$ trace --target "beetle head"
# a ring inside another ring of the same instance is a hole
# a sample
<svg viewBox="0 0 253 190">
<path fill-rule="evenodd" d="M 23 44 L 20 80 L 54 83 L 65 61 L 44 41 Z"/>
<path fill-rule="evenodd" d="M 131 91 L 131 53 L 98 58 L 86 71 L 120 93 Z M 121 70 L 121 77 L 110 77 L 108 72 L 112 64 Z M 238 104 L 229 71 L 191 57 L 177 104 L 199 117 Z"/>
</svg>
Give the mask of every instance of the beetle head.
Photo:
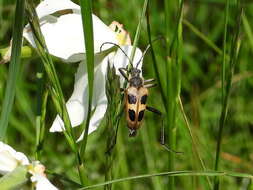
<svg viewBox="0 0 253 190">
<path fill-rule="evenodd" d="M 142 88 L 143 82 L 142 76 L 141 78 L 140 76 L 141 70 L 140 70 L 136 68 L 132 68 L 130 71 L 129 85 L 132 86 L 133 86 L 139 89 L 141 86 Z"/>
<path fill-rule="evenodd" d="M 130 71 L 130 74 L 132 78 L 139 77 L 140 77 L 141 70 L 136 68 L 132 68 Z"/>
</svg>

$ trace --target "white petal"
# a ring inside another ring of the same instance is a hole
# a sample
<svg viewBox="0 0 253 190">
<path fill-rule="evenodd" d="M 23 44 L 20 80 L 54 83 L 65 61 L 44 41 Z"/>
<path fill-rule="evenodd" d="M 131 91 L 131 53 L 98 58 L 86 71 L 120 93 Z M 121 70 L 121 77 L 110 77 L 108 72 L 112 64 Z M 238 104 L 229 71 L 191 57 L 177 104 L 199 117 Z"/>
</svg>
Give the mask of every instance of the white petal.
<svg viewBox="0 0 253 190">
<path fill-rule="evenodd" d="M 71 9 L 74 10 L 80 10 L 80 6 L 76 4 L 69 0 L 44 0 L 37 6 L 36 11 L 39 18 L 39 19 L 50 14 L 52 14 L 58 11 Z"/>
<path fill-rule="evenodd" d="M 88 81 L 87 77 L 86 66 L 85 67 L 86 62 L 81 62 L 79 65 L 77 72 L 75 75 L 75 81 L 74 90 L 70 98 L 67 102 L 66 105 L 72 127 L 75 127 L 81 124 L 85 118 L 87 114 L 86 112 L 86 108 L 88 104 Z M 50 129 L 50 132 L 59 132 L 63 131 L 64 127 L 64 124 L 61 118 L 60 118 L 58 114 L 56 118 L 53 123 L 53 124 Z"/>
<path fill-rule="evenodd" d="M 85 45 L 83 36 L 83 32 L 81 15 L 76 13 L 72 13 L 74 14 L 69 14 L 63 15 L 58 18 L 51 15 L 45 16 L 41 21 L 40 19 L 42 33 L 43 33 L 49 53 L 53 55 L 62 59 L 67 62 L 76 62 L 84 59 Z M 93 21 L 94 43 L 94 52 L 99 54 L 101 45 L 105 42 L 117 43 L 116 34 L 97 17 L 98 16 L 93 15 Z M 23 35 L 33 47 L 36 47 L 31 31 L 30 27 L 27 25 L 23 33 Z M 103 50 L 109 49 L 113 45 L 106 45 Z"/>
<path fill-rule="evenodd" d="M 52 184 L 50 182 L 45 176 L 39 174 L 35 174 L 31 177 L 31 181 L 36 183 L 36 190 L 56 190 L 59 188 L 57 188 Z"/>
<path fill-rule="evenodd" d="M 100 48 L 102 44 L 106 42 L 110 42 L 113 43 L 118 44 L 117 38 L 115 33 L 106 25 L 95 15 L 92 15 L 93 22 L 94 38 L 94 51 L 95 53 L 99 53 L 100 52 Z M 114 45 L 107 45 L 102 49 L 104 50 L 108 49 Z"/>
<path fill-rule="evenodd" d="M 107 68 L 109 59 L 109 56 L 115 53 L 111 53 L 111 54 L 105 57 L 98 67 L 98 68 L 95 73 L 94 85 L 93 100 L 93 105 L 95 108 L 95 110 L 90 120 L 89 129 L 88 134 L 89 134 L 96 130 L 103 118 L 106 112 L 108 101 L 107 101 L 105 85 L 106 81 Z M 83 139 L 84 132 L 83 132 L 77 141 L 79 141 Z"/>
<path fill-rule="evenodd" d="M 99 125 L 104 116 L 106 112 L 107 106 L 107 101 L 107 100 L 103 102 L 105 103 L 102 103 L 96 107 L 96 109 L 93 115 L 90 120 L 90 122 L 88 134 L 89 134 L 95 131 Z M 81 135 L 77 141 L 79 142 L 79 141 L 83 139 L 84 131 L 83 131 Z"/>
<path fill-rule="evenodd" d="M 74 90 L 72 95 L 66 104 L 70 119 L 73 127 L 80 125 L 87 117 L 88 101 L 88 82 L 86 69 L 85 62 L 79 63 L 79 67 L 75 77 L 75 81 Z M 94 79 L 94 84 L 92 109 L 97 108 L 93 115 L 94 119 L 91 121 L 89 133 L 95 130 L 99 123 L 106 110 L 107 102 L 105 91 L 105 73 L 106 75 L 107 62 L 104 61 L 105 64 L 101 64 L 103 57 L 97 56 L 95 62 L 97 63 L 95 68 Z M 50 132 L 61 132 L 64 127 L 63 122 L 59 116 L 57 116 L 53 123 L 52 127 L 50 128 Z M 98 115 L 98 118 L 95 116 Z M 107 60 L 107 58 L 103 60 Z"/>
<path fill-rule="evenodd" d="M 86 111 L 84 108 L 83 104 L 81 103 L 77 100 L 69 100 L 66 104 L 67 109 L 70 119 L 72 127 L 75 127 L 79 125 L 83 122 L 84 118 L 86 115 Z M 50 132 L 60 132 L 64 130 L 64 124 L 62 120 L 58 114 L 52 125 L 50 129 Z"/>
<path fill-rule="evenodd" d="M 1 174 L 5 174 L 12 171 L 13 170 L 19 165 L 28 165 L 29 163 L 28 159 L 24 154 L 20 152 L 16 152 L 13 148 L 6 144 L 2 142 L 0 142 L 0 172 Z"/>
</svg>

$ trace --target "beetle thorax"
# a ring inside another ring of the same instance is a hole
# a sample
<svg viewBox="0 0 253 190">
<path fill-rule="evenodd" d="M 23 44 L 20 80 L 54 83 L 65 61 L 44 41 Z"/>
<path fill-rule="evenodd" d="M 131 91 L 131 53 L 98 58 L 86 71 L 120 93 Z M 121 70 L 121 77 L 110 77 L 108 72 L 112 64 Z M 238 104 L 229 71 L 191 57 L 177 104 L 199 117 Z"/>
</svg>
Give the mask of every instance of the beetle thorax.
<svg viewBox="0 0 253 190">
<path fill-rule="evenodd" d="M 141 76 L 140 77 L 140 73 L 141 71 L 139 69 L 135 68 L 133 68 L 130 73 L 129 84 L 129 86 L 133 86 L 134 87 L 139 88 L 143 86 L 143 80 Z"/>
</svg>

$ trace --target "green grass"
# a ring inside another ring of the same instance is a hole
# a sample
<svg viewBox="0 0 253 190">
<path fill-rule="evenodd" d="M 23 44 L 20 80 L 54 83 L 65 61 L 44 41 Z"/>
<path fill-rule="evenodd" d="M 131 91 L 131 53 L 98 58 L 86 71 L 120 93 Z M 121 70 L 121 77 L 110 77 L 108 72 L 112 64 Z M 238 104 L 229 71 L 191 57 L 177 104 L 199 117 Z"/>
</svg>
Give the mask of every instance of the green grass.
<svg viewBox="0 0 253 190">
<path fill-rule="evenodd" d="M 90 0 L 83 0 L 85 1 L 80 1 L 81 10 L 82 14 L 82 19 L 84 35 L 85 44 L 86 56 L 86 60 L 88 76 L 88 86 L 89 90 L 88 105 L 88 109 L 87 120 L 84 125 L 85 125 L 85 127 L 81 127 L 86 130 L 85 131 L 80 150 L 81 158 L 84 161 L 85 154 L 88 136 L 89 127 L 91 114 L 92 108 L 93 85 L 94 77 L 94 47 L 93 43 L 94 39 L 93 35 L 92 14 L 92 1 Z"/>
<path fill-rule="evenodd" d="M 14 101 L 16 87 L 19 71 L 20 73 L 20 58 L 22 43 L 22 33 L 24 22 L 25 5 L 24 1 L 17 1 L 16 5 L 15 16 L 15 20 L 13 28 L 13 41 L 11 47 L 11 54 L 9 72 L 7 81 L 8 81 L 6 89 L 4 98 L 3 103 L 0 120 L 0 139 L 3 140 L 5 139 L 7 127 L 8 127 L 9 119 L 12 108 Z"/>
<path fill-rule="evenodd" d="M 72 189 L 85 188 L 130 190 L 129 189 L 147 190 L 174 189 L 207 189 L 218 188 L 223 190 L 252 189 L 253 157 L 252 151 L 253 143 L 253 103 L 252 99 L 253 79 L 252 53 L 253 49 L 253 4 L 249 1 L 241 1 L 243 9 L 241 25 L 238 25 L 237 16 L 241 14 L 236 0 L 166 1 L 162 2 L 149 0 L 147 9 L 142 7 L 147 1 L 124 0 L 106 1 L 91 1 L 93 5 L 86 6 L 90 1 L 82 1 L 87 32 L 92 36 L 89 10 L 101 18 L 104 23 L 108 25 L 115 20 L 123 24 L 125 29 L 131 34 L 132 43 L 136 36 L 135 45 L 144 50 L 150 42 L 162 35 L 166 40 L 157 40 L 146 54 L 143 65 L 143 75 L 145 79 L 155 78 L 159 86 L 149 90 L 148 105 L 157 108 L 164 114 L 165 140 L 171 149 L 184 152 L 181 154 L 173 154 L 165 150 L 159 143 L 160 133 L 163 122 L 161 118 L 149 112 L 145 112 L 145 118 L 136 138 L 129 138 L 124 114 L 121 114 L 119 101 L 122 97 L 115 81 L 107 83 L 107 91 L 112 95 L 106 117 L 97 131 L 88 136 L 83 145 L 75 143 L 75 139 L 80 133 L 80 129 L 71 129 L 63 103 L 71 96 L 73 89 L 74 77 L 78 64 L 66 64 L 59 60 L 51 57 L 43 48 L 38 51 L 27 47 L 28 43 L 24 41 L 25 48 L 21 52 L 21 61 L 14 67 L 17 73 L 15 77 L 7 72 L 13 70 L 13 63 L 19 56 L 14 53 L 11 63 L 0 65 L 0 112 L 5 113 L 0 122 L 9 123 L 6 132 L 2 132 L 1 138 L 17 150 L 23 152 L 33 160 L 39 158 L 46 167 L 51 181 L 60 188 Z M 21 23 L 21 17 L 15 18 L 16 1 L 2 0 L 0 4 L 0 58 L 2 57 L 12 37 L 17 48 L 21 43 L 12 31 L 19 33 L 14 23 Z M 53 120 L 58 112 L 62 113 L 67 127 L 66 134 L 48 132 Z M 89 77 L 89 88 L 92 88 L 93 78 L 92 37 L 88 37 L 87 54 Z M 114 139 L 116 126 L 118 126 L 117 143 L 110 155 L 105 153 Z M 5 102 L 7 96 L 10 102 L 15 92 L 14 105 Z M 148 12 L 147 19 L 140 20 L 145 14 L 141 12 Z M 43 73 L 43 80 L 39 80 L 37 73 Z M 1 131 L 5 131 L 1 124 Z M 92 94 L 89 95 L 91 101 Z"/>
</svg>

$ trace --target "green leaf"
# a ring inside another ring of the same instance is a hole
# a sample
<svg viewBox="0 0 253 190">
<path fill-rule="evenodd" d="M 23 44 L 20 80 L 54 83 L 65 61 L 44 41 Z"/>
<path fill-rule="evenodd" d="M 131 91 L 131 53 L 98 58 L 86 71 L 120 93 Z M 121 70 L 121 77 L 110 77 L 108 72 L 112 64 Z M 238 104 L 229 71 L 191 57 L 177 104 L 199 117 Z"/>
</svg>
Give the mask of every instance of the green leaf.
<svg viewBox="0 0 253 190">
<path fill-rule="evenodd" d="M 0 186 L 2 190 L 5 190 L 17 188 L 23 184 L 27 182 L 27 176 L 26 176 L 28 171 L 26 166 L 20 166 L 16 168 L 16 169 L 0 178 Z"/>
</svg>

